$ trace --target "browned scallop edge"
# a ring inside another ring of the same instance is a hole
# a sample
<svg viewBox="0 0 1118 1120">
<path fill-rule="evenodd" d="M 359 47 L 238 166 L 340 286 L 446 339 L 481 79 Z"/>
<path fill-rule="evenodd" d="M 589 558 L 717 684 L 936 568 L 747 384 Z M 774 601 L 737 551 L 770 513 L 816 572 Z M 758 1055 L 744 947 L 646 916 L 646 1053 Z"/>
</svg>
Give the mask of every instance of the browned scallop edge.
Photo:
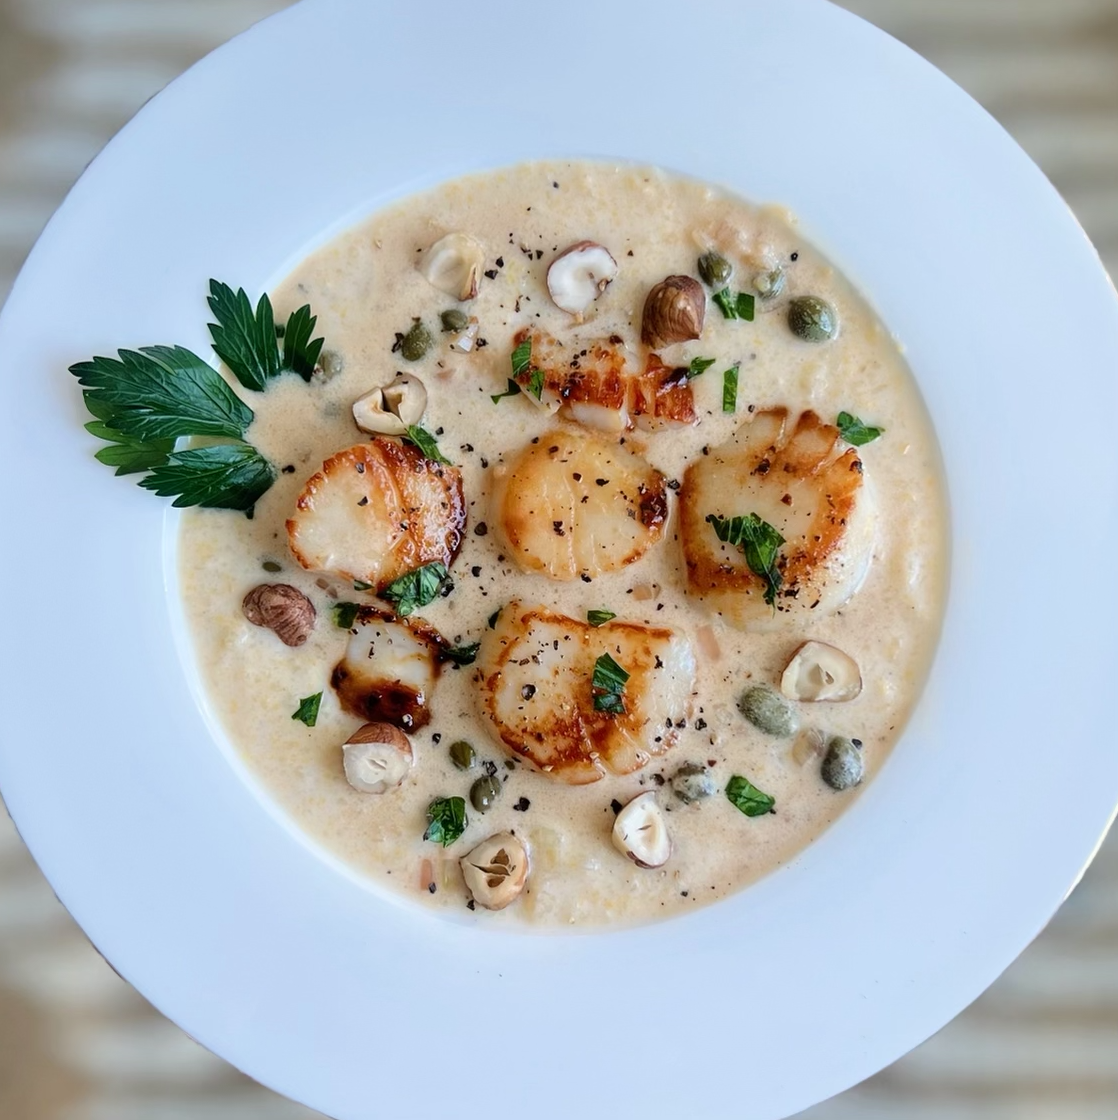
<svg viewBox="0 0 1118 1120">
<path fill-rule="evenodd" d="M 353 685 L 344 658 L 333 669 L 330 683 L 345 711 L 368 722 L 389 723 L 407 732 L 413 732 L 427 725 L 431 718 L 428 696 L 397 681 L 375 693 L 369 693 Z M 404 626 L 430 649 L 437 679 L 449 644 L 437 630 L 421 620 L 400 618 L 392 612 L 369 606 L 361 606 L 354 621 L 363 624 L 375 622 L 390 623 Z"/>
<path fill-rule="evenodd" d="M 296 502 L 296 508 L 302 512 L 312 506 L 315 497 L 331 476 L 345 469 L 356 469 L 358 463 L 367 468 L 374 453 L 382 455 L 390 469 L 432 474 L 443 483 L 449 505 L 447 516 L 448 530 L 439 548 L 419 551 L 412 568 L 439 561 L 449 568 L 457 556 L 464 538 L 467 515 L 460 470 L 456 467 L 440 464 L 428 459 L 411 443 L 388 437 L 374 437 L 370 442 L 355 445 L 336 453 L 324 462 L 322 467 L 307 480 Z M 285 524 L 290 552 L 305 570 L 315 570 L 313 565 L 298 547 L 298 522 L 288 518 Z M 376 589 L 378 593 L 403 572 L 393 572 L 377 582 Z M 360 574 L 337 570 L 336 575 L 347 580 L 361 579 Z"/>
</svg>

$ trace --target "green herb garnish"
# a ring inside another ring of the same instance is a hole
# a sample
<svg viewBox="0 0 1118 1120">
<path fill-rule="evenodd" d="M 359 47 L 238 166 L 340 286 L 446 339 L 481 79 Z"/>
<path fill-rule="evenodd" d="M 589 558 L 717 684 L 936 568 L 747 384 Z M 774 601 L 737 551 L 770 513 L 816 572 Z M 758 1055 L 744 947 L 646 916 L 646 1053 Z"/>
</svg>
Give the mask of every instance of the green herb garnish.
<svg viewBox="0 0 1118 1120">
<path fill-rule="evenodd" d="M 722 411 L 726 413 L 734 413 L 736 409 L 740 363 L 735 363 L 733 366 L 724 371 L 723 378 Z"/>
<path fill-rule="evenodd" d="M 119 359 L 97 357 L 69 368 L 87 390 L 84 397 L 91 412 L 111 429 L 136 441 L 164 440 L 187 436 L 243 437 L 254 416 L 253 410 L 240 400 L 219 373 L 193 353 L 181 347 L 154 346 L 135 351 L 118 350 Z"/>
<path fill-rule="evenodd" d="M 594 669 L 592 683 L 594 709 L 612 714 L 624 714 L 626 710 L 623 699 L 625 685 L 631 675 L 625 670 L 607 653 L 597 658 Z"/>
<path fill-rule="evenodd" d="M 422 566 L 399 577 L 393 581 L 379 593 L 380 597 L 392 603 L 400 617 L 406 617 L 419 608 L 427 606 L 437 598 L 449 594 L 454 585 L 445 565 L 437 561 Z"/>
<path fill-rule="evenodd" d="M 502 608 L 498 608 L 487 618 L 487 625 L 489 629 L 494 629 L 499 618 Z"/>
<path fill-rule="evenodd" d="M 737 516 L 726 520 L 711 514 L 705 519 L 712 525 L 719 540 L 741 548 L 751 571 L 766 582 L 764 601 L 772 607 L 782 582 L 782 577 L 777 565 L 780 545 L 786 542 L 777 530 L 754 513 L 744 516 Z"/>
<path fill-rule="evenodd" d="M 884 428 L 865 425 L 858 417 L 844 411 L 839 413 L 836 422 L 842 439 L 854 446 L 861 446 L 869 443 L 880 437 L 884 433 Z"/>
<path fill-rule="evenodd" d="M 454 843 L 464 832 L 468 824 L 465 808 L 465 802 L 462 797 L 436 798 L 428 805 L 427 814 L 428 825 L 422 839 L 440 844 L 445 848 Z"/>
<path fill-rule="evenodd" d="M 325 340 L 321 338 L 311 341 L 316 320 L 307 304 L 290 315 L 284 328 L 277 330 L 272 305 L 267 294 L 262 295 L 254 311 L 243 287 L 235 293 L 228 285 L 211 279 L 208 304 L 217 322 L 209 325 L 215 352 L 244 387 L 258 391 L 264 390 L 268 381 L 286 371 L 296 372 L 309 382 Z"/>
<path fill-rule="evenodd" d="M 526 339 L 516 346 L 511 356 L 512 376 L 517 378 L 531 368 L 532 354 L 532 339 Z"/>
<path fill-rule="evenodd" d="M 459 666 L 466 666 L 475 663 L 480 647 L 480 641 L 470 644 L 454 647 L 449 647 L 443 650 L 440 656 L 442 661 L 448 661 Z"/>
<path fill-rule="evenodd" d="M 503 392 L 491 395 L 491 400 L 496 404 L 502 398 L 515 396 L 520 394 L 522 390 L 519 384 L 509 377 L 507 385 L 507 389 Z"/>
<path fill-rule="evenodd" d="M 314 695 L 301 699 L 298 708 L 291 718 L 302 722 L 308 727 L 314 727 L 317 721 L 323 693 L 320 691 Z"/>
<path fill-rule="evenodd" d="M 165 463 L 174 448 L 175 439 L 141 441 L 120 433 L 101 420 L 94 420 L 85 425 L 86 431 L 110 444 L 94 453 L 99 462 L 116 468 L 114 473 L 119 476 L 150 470 Z"/>
<path fill-rule="evenodd" d="M 403 437 L 417 447 L 428 460 L 447 465 L 454 465 L 439 450 L 435 437 L 419 425 L 411 425 L 407 429 Z"/>
<path fill-rule="evenodd" d="M 542 400 L 542 393 L 544 385 L 544 371 L 538 368 L 533 368 L 530 373 L 529 377 L 528 392 L 538 401 Z"/>
<path fill-rule="evenodd" d="M 340 602 L 333 605 L 332 609 L 335 625 L 340 628 L 348 630 L 353 627 L 360 608 L 359 604 L 351 602 Z"/>
<path fill-rule="evenodd" d="M 689 364 L 686 375 L 688 380 L 692 379 L 702 374 L 714 364 L 717 359 L 709 358 L 695 357 Z"/>
<path fill-rule="evenodd" d="M 193 448 L 169 453 L 165 463 L 151 468 L 150 473 L 138 481 L 140 486 L 164 497 L 174 496 L 173 507 L 193 506 L 249 511 L 274 482 L 276 475 L 273 466 L 248 444 L 238 443 Z"/>
<path fill-rule="evenodd" d="M 590 625 L 594 627 L 599 627 L 617 617 L 615 612 L 603 609 L 593 609 L 588 611 L 587 616 L 587 620 Z"/>
<path fill-rule="evenodd" d="M 733 775 L 727 784 L 725 791 L 728 800 L 746 816 L 755 817 L 769 813 L 775 805 L 775 799 L 757 788 L 747 779 L 739 775 Z"/>
<path fill-rule="evenodd" d="M 725 288 L 713 295 L 712 299 L 718 305 L 725 319 L 754 321 L 755 299 L 752 294 L 742 292 L 734 293 L 729 288 Z"/>
<path fill-rule="evenodd" d="M 359 591 L 368 591 L 374 589 L 374 584 L 362 580 L 356 579 L 353 582 L 353 589 Z"/>
</svg>

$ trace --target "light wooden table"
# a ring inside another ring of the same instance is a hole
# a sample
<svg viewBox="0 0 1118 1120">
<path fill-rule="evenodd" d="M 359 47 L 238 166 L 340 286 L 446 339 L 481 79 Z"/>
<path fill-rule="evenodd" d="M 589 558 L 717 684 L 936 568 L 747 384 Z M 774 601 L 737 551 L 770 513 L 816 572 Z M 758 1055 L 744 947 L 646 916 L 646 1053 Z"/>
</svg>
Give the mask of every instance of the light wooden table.
<svg viewBox="0 0 1118 1120">
<path fill-rule="evenodd" d="M 101 961 L 56 901 L 0 813 L 0 1120 L 313 1120 L 315 1114 L 281 1100 L 236 1074 L 155 1013 Z M 1112 840 L 1049 929 L 986 995 L 935 1038 L 870 1082 L 804 1114 L 808 1120 L 1109 1120 L 1118 1119 L 1118 840 Z M 0 300 L 38 231 L 87 162 L 143 102 L 199 56 L 262 16 L 286 6 L 285 0 L 0 0 Z M 953 76 L 1005 124 L 1062 190 L 1112 269 L 1118 268 L 1118 0 L 850 0 L 845 5 L 901 38 Z"/>
</svg>

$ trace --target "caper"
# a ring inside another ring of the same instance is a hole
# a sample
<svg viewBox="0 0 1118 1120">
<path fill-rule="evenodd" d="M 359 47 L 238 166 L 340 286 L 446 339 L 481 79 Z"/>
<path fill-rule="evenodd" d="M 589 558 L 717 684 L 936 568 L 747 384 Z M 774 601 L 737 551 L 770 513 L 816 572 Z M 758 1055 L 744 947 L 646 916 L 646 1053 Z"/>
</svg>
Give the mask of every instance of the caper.
<svg viewBox="0 0 1118 1120">
<path fill-rule="evenodd" d="M 323 380 L 329 380 L 341 373 L 344 368 L 344 360 L 340 354 L 335 351 L 324 351 L 320 356 L 318 363 L 320 374 Z"/>
<path fill-rule="evenodd" d="M 765 301 L 775 298 L 784 290 L 786 277 L 784 271 L 779 266 L 769 271 L 760 273 L 753 278 L 753 286 L 759 297 Z"/>
<path fill-rule="evenodd" d="M 821 769 L 822 778 L 831 788 L 840 791 L 852 788 L 861 783 L 864 775 L 864 761 L 861 753 L 853 740 L 840 736 L 835 736 L 830 739 Z"/>
<path fill-rule="evenodd" d="M 837 318 L 830 304 L 816 296 L 802 296 L 791 301 L 788 308 L 788 324 L 793 334 L 807 342 L 824 342 L 834 337 L 837 332 Z"/>
<path fill-rule="evenodd" d="M 715 793 L 716 787 L 706 767 L 696 763 L 689 762 L 682 765 L 671 779 L 671 786 L 677 798 L 688 804 L 709 797 Z"/>
<path fill-rule="evenodd" d="M 738 702 L 739 709 L 744 717 L 761 731 L 778 738 L 789 738 L 795 734 L 799 726 L 799 719 L 794 709 L 779 693 L 765 685 L 755 685 L 745 690 Z"/>
<path fill-rule="evenodd" d="M 470 802 L 477 811 L 484 813 L 492 806 L 500 795 L 502 787 L 500 782 L 495 776 L 485 775 L 476 780 L 470 788 Z"/>
<path fill-rule="evenodd" d="M 456 768 L 463 771 L 471 769 L 475 763 L 476 755 L 473 747 L 467 740 L 457 740 L 449 746 L 449 755 Z"/>
<path fill-rule="evenodd" d="M 401 343 L 401 354 L 407 361 L 418 361 L 424 356 L 433 344 L 434 340 L 430 332 L 420 319 L 416 318 Z"/>
<path fill-rule="evenodd" d="M 725 284 L 731 277 L 733 269 L 729 261 L 720 254 L 714 251 L 709 251 L 701 256 L 698 260 L 698 270 L 702 279 L 711 287 L 719 287 Z"/>
<path fill-rule="evenodd" d="M 444 332 L 459 332 L 465 330 L 469 324 L 469 319 L 467 315 L 459 309 L 450 309 L 441 313 L 440 317 Z"/>
</svg>

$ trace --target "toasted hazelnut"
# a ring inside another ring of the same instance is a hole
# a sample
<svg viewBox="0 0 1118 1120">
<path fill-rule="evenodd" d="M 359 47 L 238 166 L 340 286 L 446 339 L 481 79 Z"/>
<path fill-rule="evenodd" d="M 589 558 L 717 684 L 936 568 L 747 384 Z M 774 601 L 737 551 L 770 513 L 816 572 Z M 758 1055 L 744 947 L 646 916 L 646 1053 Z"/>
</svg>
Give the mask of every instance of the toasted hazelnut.
<svg viewBox="0 0 1118 1120">
<path fill-rule="evenodd" d="M 814 702 L 838 702 L 852 700 L 860 694 L 862 682 L 858 665 L 851 657 L 837 648 L 822 642 L 808 640 L 796 650 L 783 672 L 781 679 L 781 690 L 785 696 L 796 700 Z"/>
<path fill-rule="evenodd" d="M 289 584 L 261 584 L 250 591 L 242 601 L 242 611 L 251 624 L 273 630 L 283 643 L 292 647 L 301 646 L 314 628 L 317 613 L 312 602 L 299 590 Z"/>
<path fill-rule="evenodd" d="M 518 897 L 525 885 L 529 870 L 528 854 L 523 842 L 510 832 L 501 832 L 486 839 L 459 861 L 466 885 L 475 901 L 489 910 L 502 910 Z"/>
<path fill-rule="evenodd" d="M 655 349 L 676 343 L 700 338 L 705 318 L 706 297 L 700 282 L 688 276 L 672 275 L 653 287 L 647 296 L 643 311 L 641 339 L 644 344 Z"/>
<path fill-rule="evenodd" d="M 547 272 L 547 287 L 553 301 L 560 309 L 580 317 L 618 275 L 618 265 L 607 249 L 595 242 L 583 240 L 568 247 L 551 262 Z"/>
<path fill-rule="evenodd" d="M 413 375 L 398 372 L 394 380 L 369 392 L 353 403 L 353 413 L 355 422 L 360 429 L 371 434 L 403 435 L 407 428 L 420 422 L 427 404 L 427 391 L 422 381 Z"/>
<path fill-rule="evenodd" d="M 642 868 L 651 869 L 662 866 L 670 858 L 672 846 L 664 815 L 657 802 L 655 792 L 649 791 L 634 798 L 619 812 L 615 821 L 612 836 L 613 843 L 617 850 Z"/>
<path fill-rule="evenodd" d="M 419 265 L 420 271 L 433 286 L 460 301 L 466 301 L 477 297 L 478 281 L 484 262 L 484 249 L 476 239 L 466 234 L 451 233 L 436 241 L 423 256 Z"/>
<path fill-rule="evenodd" d="M 343 760 L 346 777 L 352 787 L 364 793 L 379 794 L 398 785 L 408 773 L 413 763 L 413 754 L 410 740 L 401 730 L 391 724 L 377 722 L 364 724 L 343 745 Z"/>
</svg>

